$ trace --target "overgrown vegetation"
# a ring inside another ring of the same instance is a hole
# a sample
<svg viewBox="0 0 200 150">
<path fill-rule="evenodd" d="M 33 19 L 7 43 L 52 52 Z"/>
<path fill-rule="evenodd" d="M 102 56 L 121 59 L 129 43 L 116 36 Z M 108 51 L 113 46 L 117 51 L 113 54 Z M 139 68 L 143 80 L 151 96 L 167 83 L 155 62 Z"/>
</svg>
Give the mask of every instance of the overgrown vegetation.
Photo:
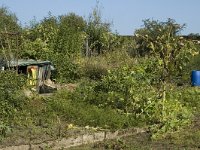
<svg viewBox="0 0 200 150">
<path fill-rule="evenodd" d="M 23 95 L 22 95 L 20 90 L 22 89 L 25 83 L 24 77 L 16 74 L 16 72 L 12 71 L 3 71 L 5 72 L 0 72 L 0 79 L 1 77 L 0 84 L 0 117 L 1 115 L 0 122 L 0 130 L 1 136 L 5 136 L 8 130 L 9 131 L 10 130 L 10 126 L 14 123 L 13 119 L 18 117 L 18 112 L 22 110 L 26 100 Z"/>
<path fill-rule="evenodd" d="M 10 58 L 16 56 L 23 59 L 39 59 L 52 61 L 56 69 L 53 77 L 56 82 L 60 84 L 74 83 L 78 86 L 73 90 L 63 89 L 53 94 L 49 97 L 42 97 L 36 94 L 28 97 L 23 92 L 26 88 L 26 78 L 12 70 L 4 71 L 0 71 L 0 136 L 1 140 L 18 127 L 23 129 L 28 127 L 33 128 L 38 126 L 42 129 L 58 126 L 59 130 L 62 126 L 66 126 L 70 124 L 81 127 L 88 126 L 113 130 L 138 126 L 143 127 L 148 127 L 152 139 L 162 139 L 170 136 L 172 137 L 183 130 L 188 126 L 192 124 L 193 120 L 198 114 L 200 106 L 199 100 L 199 89 L 194 87 L 190 87 L 190 73 L 192 69 L 199 69 L 197 63 L 199 59 L 199 45 L 190 39 L 183 38 L 180 33 L 184 26 L 176 23 L 173 19 L 169 19 L 165 22 L 150 20 L 145 20 L 143 28 L 136 30 L 134 36 L 130 37 L 124 37 L 111 32 L 110 23 L 102 22 L 101 13 L 97 5 L 87 21 L 73 13 L 56 17 L 50 14 L 40 22 L 34 22 L 29 26 L 23 28 L 18 25 L 15 15 L 11 13 L 5 8 L 0 8 L 1 22 L 0 27 L 1 41 L 0 46 L 2 60 L 9 56 Z M 11 51 L 11 47 L 16 50 L 16 43 L 3 33 L 9 31 L 13 32 L 21 30 L 20 37 L 16 39 L 19 45 L 20 51 Z"/>
</svg>

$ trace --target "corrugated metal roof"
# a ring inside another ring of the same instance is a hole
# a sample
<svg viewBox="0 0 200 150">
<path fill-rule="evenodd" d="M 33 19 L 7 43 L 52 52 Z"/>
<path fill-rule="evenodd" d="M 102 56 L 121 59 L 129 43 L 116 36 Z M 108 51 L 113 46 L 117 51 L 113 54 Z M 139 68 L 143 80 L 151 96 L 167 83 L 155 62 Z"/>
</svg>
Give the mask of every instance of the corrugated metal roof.
<svg viewBox="0 0 200 150">
<path fill-rule="evenodd" d="M 21 59 L 17 61 L 15 60 L 10 61 L 10 67 L 13 67 L 19 65 L 17 66 L 21 66 L 36 65 L 44 65 L 47 64 L 45 65 L 50 64 L 52 63 L 50 61 L 46 61 L 36 60 L 29 59 L 27 60 Z"/>
</svg>

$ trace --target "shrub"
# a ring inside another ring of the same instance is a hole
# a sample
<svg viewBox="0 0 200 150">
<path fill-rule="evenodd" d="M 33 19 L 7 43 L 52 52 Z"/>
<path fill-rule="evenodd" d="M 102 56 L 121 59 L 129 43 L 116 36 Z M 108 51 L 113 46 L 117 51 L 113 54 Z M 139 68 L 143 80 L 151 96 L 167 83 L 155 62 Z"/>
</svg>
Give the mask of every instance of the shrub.
<svg viewBox="0 0 200 150">
<path fill-rule="evenodd" d="M 94 80 L 100 80 L 103 76 L 107 74 L 107 66 L 105 66 L 105 65 L 98 62 L 93 62 L 87 61 L 85 64 L 84 69 L 84 73 L 85 77 L 87 77 Z"/>
<path fill-rule="evenodd" d="M 131 59 L 127 52 L 124 50 L 114 50 L 116 51 L 107 52 L 101 55 L 94 57 L 87 58 L 81 59 L 81 61 L 79 63 L 80 67 L 82 67 L 83 76 L 89 78 L 89 79 L 98 80 L 102 79 L 103 76 L 107 75 L 109 69 L 110 70 L 111 70 L 125 66 L 132 66 L 137 63 L 135 62 L 138 60 L 134 59 L 136 60 Z"/>
<path fill-rule="evenodd" d="M 89 125 L 90 126 L 107 128 L 112 129 L 123 128 L 126 126 L 130 126 L 134 124 L 135 124 L 135 120 L 131 120 L 130 118 L 125 115 L 119 113 L 115 110 L 111 109 L 107 107 L 103 108 L 98 108 L 97 106 L 91 105 L 90 104 L 79 101 L 75 101 L 70 98 L 72 97 L 71 93 L 66 93 L 66 91 L 61 91 L 48 100 L 48 105 L 49 111 L 52 111 L 59 116 L 62 120 L 67 122 L 77 124 L 75 125 L 85 126 Z"/>
<path fill-rule="evenodd" d="M 2 118 L 7 117 L 15 115 L 13 114 L 16 109 L 20 109 L 22 108 L 24 103 L 25 103 L 24 98 L 22 98 L 20 90 L 22 90 L 23 86 L 25 86 L 25 78 L 22 76 L 13 71 L 4 71 L 0 72 L 0 79 L 1 77 L 0 84 L 0 104 L 1 110 L 0 108 L 1 119 L 4 119 Z"/>
<path fill-rule="evenodd" d="M 25 78 L 22 76 L 13 71 L 4 71 L 0 72 L 0 115 L 0 132 L 3 134 L 0 134 L 0 136 L 3 135 L 5 136 L 8 131 L 9 131 L 11 124 L 15 123 L 14 122 L 13 118 L 17 118 L 17 112 L 23 109 L 23 107 L 25 104 L 25 98 L 23 94 L 21 93 L 22 89 L 25 85 Z"/>
<path fill-rule="evenodd" d="M 125 66 L 130 66 L 130 67 L 135 65 L 136 63 L 137 65 L 137 59 L 132 59 L 128 52 L 126 50 L 122 49 L 117 49 L 114 51 L 108 52 L 103 55 L 103 56 L 107 63 L 109 67 L 109 69 L 115 68 L 119 68 Z"/>
<path fill-rule="evenodd" d="M 153 134 L 153 138 L 157 138 L 164 137 L 168 134 L 172 132 L 177 131 L 191 122 L 192 112 L 189 107 L 182 102 L 182 97 L 178 96 L 182 93 L 172 90 L 174 87 L 167 85 L 167 91 L 168 89 L 166 100 L 161 100 L 160 89 L 155 87 L 156 83 L 152 82 L 156 76 L 152 75 L 144 64 L 140 64 L 133 67 L 123 67 L 108 71 L 107 75 L 103 77 L 101 81 L 92 83 L 82 83 L 78 89 L 72 94 L 73 100 L 79 102 L 83 102 L 87 104 L 95 106 L 101 109 L 109 107 L 135 120 L 137 119 L 139 123 L 145 121 L 150 127 Z"/>
<path fill-rule="evenodd" d="M 185 104 L 184 105 L 189 107 L 192 108 L 193 112 L 198 113 L 200 109 L 200 89 L 198 87 L 184 86 L 185 87 L 173 88 L 173 89 L 168 96 L 170 98 L 172 98 L 179 99 L 181 103 Z"/>
<path fill-rule="evenodd" d="M 172 134 L 177 131 L 179 131 L 190 124 L 191 124 L 192 112 L 188 107 L 183 105 L 179 100 L 175 99 L 167 99 L 164 104 L 165 108 L 161 108 L 161 104 L 157 103 L 157 109 L 155 109 L 155 114 L 154 112 L 155 118 L 157 118 L 159 120 L 159 124 L 155 124 L 151 126 L 152 138 L 155 139 L 161 139 L 167 136 L 168 135 Z M 160 106 L 160 107 L 158 106 L 159 104 Z"/>
<path fill-rule="evenodd" d="M 75 63 L 74 64 L 73 59 L 65 55 L 60 54 L 56 54 L 52 59 L 53 59 L 53 64 L 55 65 L 56 71 L 55 69 L 55 73 L 54 75 L 58 82 L 68 82 L 73 81 L 80 78 L 79 66 Z"/>
</svg>

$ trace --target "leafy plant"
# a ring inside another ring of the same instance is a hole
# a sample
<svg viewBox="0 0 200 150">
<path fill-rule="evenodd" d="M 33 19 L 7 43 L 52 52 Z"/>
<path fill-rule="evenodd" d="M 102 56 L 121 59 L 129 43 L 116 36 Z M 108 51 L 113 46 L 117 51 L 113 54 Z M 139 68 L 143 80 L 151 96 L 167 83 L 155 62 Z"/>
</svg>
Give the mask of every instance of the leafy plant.
<svg viewBox="0 0 200 150">
<path fill-rule="evenodd" d="M 154 124 L 152 127 L 151 125 L 152 137 L 154 139 L 160 139 L 164 138 L 168 135 L 172 134 L 177 131 L 179 131 L 185 127 L 191 124 L 192 112 L 189 108 L 189 107 L 183 105 L 179 100 L 175 99 L 167 99 L 164 104 L 165 106 L 164 110 L 162 110 L 162 107 L 163 103 L 158 102 L 157 105 L 160 105 L 160 110 L 159 107 L 158 107 L 155 112 L 155 115 L 158 115 L 159 121 L 160 123 L 158 124 Z"/>
<path fill-rule="evenodd" d="M 177 75 L 181 75 L 183 67 L 189 62 L 190 56 L 194 55 L 196 51 L 194 44 L 190 41 L 186 40 L 179 36 L 178 35 L 180 32 L 184 27 L 184 25 L 182 25 L 176 24 L 174 20 L 170 19 L 169 19 L 165 22 L 154 21 L 146 20 L 144 22 L 144 28 L 140 29 L 135 32 L 136 38 L 137 40 L 142 41 L 143 45 L 138 42 L 139 48 L 139 50 L 142 45 L 148 52 L 147 54 L 151 55 L 157 59 L 157 68 L 158 70 L 162 70 L 160 76 L 161 74 L 161 78 L 162 82 L 165 81 L 174 75 L 177 76 Z"/>
<path fill-rule="evenodd" d="M 8 31 L 16 32 L 20 30 L 21 29 L 20 24 L 19 26 L 17 22 L 18 20 L 15 14 L 9 11 L 8 8 L 4 7 L 0 7 L 0 31 L 3 31 L 1 30 L 5 31 L 5 29 Z"/>
<path fill-rule="evenodd" d="M 73 82 L 75 80 L 80 78 L 81 74 L 79 71 L 79 67 L 78 64 L 74 63 L 73 59 L 65 55 L 60 54 L 62 53 L 57 53 L 52 59 L 52 61 L 56 69 L 54 72 L 54 76 L 56 77 L 57 82 L 62 82 L 60 83 L 69 82 Z"/>
<path fill-rule="evenodd" d="M 0 84 L 0 117 L 1 115 L 0 122 L 0 132 L 1 132 L 0 136 L 4 136 L 10 131 L 10 127 L 15 121 L 15 117 L 16 119 L 18 115 L 18 111 L 22 110 L 26 102 L 25 103 L 25 98 L 23 94 L 21 92 L 26 83 L 25 81 L 26 81 L 24 77 L 20 75 L 13 71 L 1 71 L 0 74 L 0 79 L 1 77 Z"/>
<path fill-rule="evenodd" d="M 166 100 L 167 85 L 170 81 L 170 79 L 175 77 L 182 76 L 183 74 L 183 69 L 189 61 L 191 56 L 192 56 L 197 53 L 196 52 L 193 42 L 186 40 L 179 36 L 178 35 L 180 32 L 184 27 L 184 25 L 182 25 L 176 24 L 174 20 L 170 19 L 169 19 L 165 22 L 154 21 L 146 20 L 144 22 L 144 28 L 137 30 L 135 33 L 136 36 L 138 41 L 138 45 L 146 50 L 148 50 L 144 53 L 153 56 L 156 60 L 157 64 L 156 65 L 157 72 L 159 77 L 155 78 L 159 84 L 160 85 L 159 89 L 163 89 L 159 91 L 162 98 L 162 102 L 163 118 L 165 117 L 165 104 L 167 104 L 168 100 Z"/>
<path fill-rule="evenodd" d="M 87 125 L 95 127 L 99 127 L 113 129 L 123 128 L 127 126 L 131 126 L 131 125 L 135 124 L 135 120 L 131 119 L 125 115 L 121 114 L 120 114 L 115 110 L 108 107 L 102 108 L 98 108 L 98 107 L 85 102 L 76 100 L 77 96 L 75 99 L 73 93 L 67 93 L 63 91 L 61 91 L 47 101 L 49 111 L 53 112 L 60 117 L 62 121 L 66 121 L 69 123 L 71 123 L 82 126 L 87 126 Z"/>
<path fill-rule="evenodd" d="M 11 129 L 9 125 L 7 123 L 0 121 L 0 142 L 7 134 L 7 133 L 11 131 Z"/>
<path fill-rule="evenodd" d="M 101 54 L 107 50 L 109 50 L 113 49 L 113 47 L 117 42 L 117 36 L 111 33 L 110 30 L 111 32 L 110 28 L 111 24 L 107 22 L 103 22 L 102 19 L 101 12 L 99 7 L 98 4 L 97 4 L 92 13 L 91 13 L 87 22 L 86 30 L 88 46 L 88 50 L 86 50 L 86 56 L 93 55 L 97 55 Z"/>
<path fill-rule="evenodd" d="M 22 106 L 23 102 L 23 99 L 19 100 L 15 99 L 17 96 L 21 94 L 17 94 L 26 84 L 25 79 L 22 75 L 18 75 L 16 72 L 12 71 L 3 71 L 1 72 L 0 73 L 0 79 L 1 77 L 0 86 L 0 98 L 2 103 L 1 104 L 5 103 L 3 102 L 7 103 L 12 106 L 16 108 Z"/>
<path fill-rule="evenodd" d="M 101 64 L 98 62 L 93 61 L 91 62 L 90 58 L 85 64 L 84 69 L 83 67 L 84 76 L 89 77 L 89 78 L 94 80 L 98 80 L 102 79 L 103 76 L 107 74 L 107 66 L 103 64 Z"/>
<path fill-rule="evenodd" d="M 78 16 L 73 13 L 69 13 L 71 14 L 60 16 L 59 19 L 59 25 L 57 37 L 56 42 L 54 46 L 54 52 L 59 53 L 61 53 L 70 57 L 80 56 L 82 52 L 84 42 L 85 38 L 85 34 L 83 31 L 85 24 L 85 22 L 82 17 Z M 76 22 L 76 25 L 73 23 Z"/>
</svg>

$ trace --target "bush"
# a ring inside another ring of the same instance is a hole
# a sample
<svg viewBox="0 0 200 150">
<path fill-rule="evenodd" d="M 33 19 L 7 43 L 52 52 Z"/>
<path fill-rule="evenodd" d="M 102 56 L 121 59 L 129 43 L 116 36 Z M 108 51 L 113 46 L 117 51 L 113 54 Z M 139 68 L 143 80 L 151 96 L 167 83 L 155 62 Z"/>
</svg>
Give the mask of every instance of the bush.
<svg viewBox="0 0 200 150">
<path fill-rule="evenodd" d="M 181 103 L 182 103 L 186 106 L 192 109 L 194 113 L 198 113 L 200 109 L 200 91 L 199 87 L 184 86 L 186 87 L 173 88 L 173 89 L 168 96 L 170 98 L 172 98 L 179 99 Z"/>
<path fill-rule="evenodd" d="M 96 127 L 100 127 L 112 129 L 125 128 L 123 127 L 130 126 L 136 124 L 135 120 L 131 120 L 130 118 L 125 115 L 119 113 L 115 110 L 111 109 L 108 107 L 103 108 L 99 108 L 96 106 L 88 104 L 83 102 L 77 101 L 75 101 L 71 99 L 72 95 L 70 93 L 66 93 L 66 91 L 61 91 L 48 100 L 49 111 L 53 111 L 54 112 L 64 121 L 78 125 L 83 126 L 87 126 L 87 125 Z"/>
<path fill-rule="evenodd" d="M 13 71 L 3 71 L 1 72 L 0 73 L 0 79 L 1 77 L 0 84 L 0 104 L 1 110 L 0 108 L 1 119 L 3 119 L 5 117 L 14 116 L 14 114 L 13 114 L 16 109 L 20 109 L 22 108 L 24 103 L 25 103 L 24 99 L 21 95 L 21 91 L 24 86 L 26 85 L 25 78 L 22 76 Z"/>
<path fill-rule="evenodd" d="M 9 131 L 10 126 L 14 123 L 14 118 L 17 118 L 17 112 L 23 109 L 23 107 L 25 104 L 26 103 L 24 95 L 20 92 L 22 92 L 22 89 L 25 85 L 25 78 L 22 76 L 13 71 L 4 71 L 0 72 L 0 114 L 0 131 L 2 134 L 0 135 L 6 135 L 7 131 Z"/>
<path fill-rule="evenodd" d="M 192 112 L 190 108 L 182 102 L 181 92 L 173 90 L 172 89 L 177 87 L 167 85 L 167 96 L 165 101 L 162 100 L 160 95 L 159 88 L 154 87 L 155 83 L 152 82 L 156 76 L 152 75 L 146 68 L 144 64 L 140 64 L 133 67 L 124 67 L 116 69 L 109 71 L 107 75 L 103 77 L 101 81 L 90 83 L 86 82 L 81 84 L 72 95 L 73 102 L 84 103 L 88 105 L 92 105 L 101 109 L 106 108 L 110 108 L 116 110 L 122 114 L 128 116 L 134 120 L 138 120 L 139 123 L 145 121 L 146 124 L 150 125 L 151 130 L 153 134 L 153 138 L 158 138 L 163 137 L 172 132 L 177 131 L 191 122 Z"/>
<path fill-rule="evenodd" d="M 125 50 L 121 49 L 117 49 L 117 50 L 105 53 L 103 56 L 107 63 L 109 67 L 109 69 L 115 68 L 119 68 L 124 66 L 128 66 L 130 67 L 135 65 L 136 63 L 137 65 L 137 59 L 132 59 L 128 52 Z"/>
<path fill-rule="evenodd" d="M 56 71 L 55 69 L 55 73 L 54 75 L 58 82 L 64 83 L 65 82 L 70 82 L 80 78 L 81 74 L 80 73 L 79 67 L 75 62 L 74 64 L 73 59 L 67 56 L 61 54 L 57 54 L 55 55 L 54 55 L 52 59 L 53 59 L 53 64 L 55 65 Z"/>
<path fill-rule="evenodd" d="M 165 104 L 161 104 L 162 102 L 155 104 L 157 105 L 157 109 L 155 109 L 155 114 L 154 112 L 155 117 L 158 121 L 159 119 L 159 124 L 154 124 L 151 126 L 152 138 L 155 139 L 161 139 L 167 136 L 168 135 L 172 134 L 177 131 L 179 131 L 185 127 L 191 124 L 192 112 L 188 107 L 183 105 L 179 100 L 175 99 L 168 99 L 163 103 Z M 164 108 L 162 108 L 162 105 L 164 105 Z M 160 107 L 158 106 L 159 104 L 160 106 Z"/>
<path fill-rule="evenodd" d="M 127 52 L 124 50 L 114 50 L 116 51 L 107 52 L 101 55 L 94 57 L 86 58 L 79 60 L 79 66 L 82 68 L 83 76 L 90 79 L 94 80 L 98 80 L 102 79 L 103 76 L 107 75 L 109 69 L 110 70 L 111 70 L 125 66 L 132 66 L 137 63 L 135 62 L 138 60 L 135 60 L 131 59 Z"/>
<path fill-rule="evenodd" d="M 84 69 L 84 73 L 85 77 L 87 77 L 93 80 L 100 80 L 103 76 L 107 74 L 107 66 L 104 65 L 98 62 L 91 62 L 89 61 L 85 63 Z"/>
</svg>

